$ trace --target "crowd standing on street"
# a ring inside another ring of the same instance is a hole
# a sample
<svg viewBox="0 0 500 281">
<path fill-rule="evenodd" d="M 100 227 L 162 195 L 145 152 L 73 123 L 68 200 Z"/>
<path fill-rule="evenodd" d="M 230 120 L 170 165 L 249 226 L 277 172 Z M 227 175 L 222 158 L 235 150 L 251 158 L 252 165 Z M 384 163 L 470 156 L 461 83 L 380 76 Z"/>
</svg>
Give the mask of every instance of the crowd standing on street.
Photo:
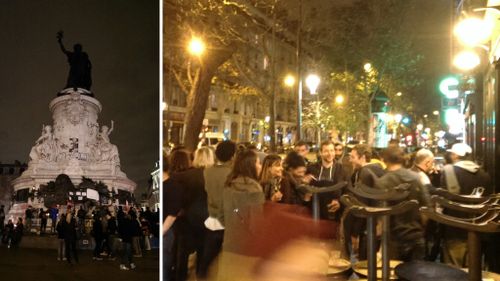
<svg viewBox="0 0 500 281">
<path fill-rule="evenodd" d="M 312 210 L 312 194 L 303 186 L 326 187 L 345 182 L 347 186 L 356 187 L 361 184 L 369 188 L 390 190 L 401 184 L 407 184 L 409 193 L 405 200 L 416 200 L 420 206 L 430 206 L 430 197 L 437 188 L 444 188 L 455 194 L 469 195 L 479 186 L 484 188 L 484 196 L 492 193 L 490 177 L 472 159 L 472 149 L 464 143 L 455 144 L 445 152 L 451 161 L 441 169 L 435 165 L 435 155 L 431 150 L 423 148 L 410 153 L 393 140 L 385 150 L 375 150 L 365 144 L 357 144 L 348 148 L 340 143 L 325 141 L 320 144 L 317 151 L 317 161 L 312 157 L 307 143 L 300 140 L 287 155 L 267 154 L 258 150 L 255 145 L 243 146 L 226 139 L 213 147 L 201 147 L 192 153 L 181 146 L 173 148 L 163 161 L 163 198 L 164 280 L 187 280 L 192 273 L 199 280 L 234 280 L 234 276 L 238 276 L 238 280 L 255 280 L 255 268 L 259 267 L 258 244 L 248 248 L 245 241 L 258 241 L 259 218 L 266 217 L 267 206 L 293 206 Z M 390 258 L 404 261 L 423 260 L 439 261 L 461 267 L 466 267 L 467 240 L 464 232 L 427 221 L 417 209 L 395 216 L 391 220 L 390 230 L 391 240 L 389 252 Z M 347 187 L 340 191 L 320 193 L 319 198 L 319 215 L 321 220 L 329 221 L 337 225 L 335 236 L 342 242 L 343 257 L 352 261 L 366 259 L 366 220 L 355 217 L 349 214 L 339 200 L 342 195 L 350 192 Z M 195 254 L 196 258 L 193 273 L 188 272 L 189 256 Z M 492 251 L 496 246 L 485 251 L 486 262 L 493 265 Z M 364 200 L 367 205 L 378 203 Z M 486 245 L 493 246 L 493 240 Z"/>
</svg>

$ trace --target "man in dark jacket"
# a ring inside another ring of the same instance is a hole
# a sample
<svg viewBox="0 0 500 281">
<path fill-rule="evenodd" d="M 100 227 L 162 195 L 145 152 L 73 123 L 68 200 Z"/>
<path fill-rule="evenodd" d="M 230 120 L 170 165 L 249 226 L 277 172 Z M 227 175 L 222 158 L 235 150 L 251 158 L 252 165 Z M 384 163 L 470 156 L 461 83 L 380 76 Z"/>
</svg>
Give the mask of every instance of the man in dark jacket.
<svg viewBox="0 0 500 281">
<path fill-rule="evenodd" d="M 350 160 L 355 172 L 351 175 L 351 182 L 354 187 L 356 184 L 361 183 L 369 187 L 374 187 L 376 179 L 384 175 L 385 171 L 379 163 L 370 163 L 372 156 L 372 152 L 371 148 L 364 144 L 359 144 L 354 146 L 350 154 Z M 346 241 L 346 250 L 351 254 L 352 258 L 356 260 L 359 254 L 359 259 L 366 259 L 366 245 L 364 232 L 366 228 L 365 219 L 356 217 L 350 214 L 345 217 L 344 224 L 344 233 Z"/>
<path fill-rule="evenodd" d="M 472 161 L 472 151 L 471 147 L 464 143 L 458 143 L 453 145 L 451 149 L 447 150 L 450 154 L 453 164 L 446 165 L 443 169 L 441 185 L 453 193 L 464 195 L 470 195 L 476 187 L 483 187 L 484 191 L 483 195 L 488 195 L 492 193 L 492 188 L 489 175 L 478 165 Z M 444 233 L 443 257 L 445 262 L 460 267 L 466 267 L 467 243 L 467 235 L 465 231 L 455 228 L 446 226 Z M 448 210 L 447 214 L 461 216 Z"/>
<path fill-rule="evenodd" d="M 424 224 L 423 219 L 420 214 L 418 208 L 413 209 L 413 210 L 397 215 L 391 217 L 390 226 L 390 230 L 391 240 L 389 252 L 390 258 L 406 261 L 415 260 L 423 260 L 425 256 L 424 229 Z M 426 188 L 420 182 L 417 174 L 402 167 L 405 161 L 404 152 L 398 147 L 393 146 L 386 149 L 383 155 L 383 159 L 387 166 L 387 173 L 376 181 L 375 187 L 380 189 L 391 190 L 395 187 L 401 184 L 406 183 L 410 184 L 409 195 L 405 200 L 417 200 L 421 206 L 429 206 L 429 195 Z"/>
<path fill-rule="evenodd" d="M 347 177 L 341 163 L 337 162 L 335 159 L 334 143 L 330 141 L 325 141 L 321 143 L 320 150 L 321 161 L 317 163 L 308 166 L 306 178 L 309 178 L 312 185 L 319 186 L 331 186 L 343 181 L 348 181 Z M 320 209 L 320 219 L 333 219 L 338 221 L 340 218 L 339 212 L 340 207 L 339 198 L 342 193 L 323 193 L 319 195 Z"/>
</svg>

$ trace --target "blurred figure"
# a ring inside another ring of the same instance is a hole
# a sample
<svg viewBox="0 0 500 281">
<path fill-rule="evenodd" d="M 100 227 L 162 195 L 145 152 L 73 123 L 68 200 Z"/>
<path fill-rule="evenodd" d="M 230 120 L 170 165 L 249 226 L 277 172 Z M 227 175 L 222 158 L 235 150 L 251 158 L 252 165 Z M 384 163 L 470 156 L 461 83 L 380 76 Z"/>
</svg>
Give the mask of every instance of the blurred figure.
<svg viewBox="0 0 500 281">
<path fill-rule="evenodd" d="M 5 244 L 9 249 L 11 246 L 12 240 L 14 233 L 14 225 L 12 220 L 10 218 L 4 228 L 2 240 L 2 243 Z"/>
<path fill-rule="evenodd" d="M 258 180 L 262 168 L 258 157 L 254 151 L 248 150 L 237 153 L 232 171 L 227 181 L 223 199 L 225 235 L 224 233 L 223 251 L 221 257 L 220 270 L 218 273 L 218 280 L 222 281 L 227 280 L 234 280 L 237 275 L 239 280 L 253 280 L 251 272 L 258 259 L 240 243 L 243 241 L 254 239 L 255 232 L 260 226 L 256 224 L 255 219 L 261 215 L 265 197 Z"/>
<path fill-rule="evenodd" d="M 337 161 L 341 161 L 341 160 L 344 156 L 344 146 L 340 143 L 335 143 L 334 146 L 335 156 L 335 160 Z"/>
<path fill-rule="evenodd" d="M 297 142 L 294 147 L 294 151 L 298 153 L 299 155 L 303 157 L 307 165 L 309 164 L 309 160 L 308 160 L 307 156 L 310 150 L 309 146 L 307 143 L 307 142 L 301 140 Z"/>
<path fill-rule="evenodd" d="M 3 231 L 4 227 L 5 215 L 4 205 L 1 205 L 0 208 L 0 236 Z"/>
<path fill-rule="evenodd" d="M 264 158 L 267 156 L 267 153 L 264 152 L 259 150 L 256 145 L 251 144 L 247 146 L 246 149 L 251 150 L 255 152 L 259 158 L 260 163 L 263 163 Z"/>
<path fill-rule="evenodd" d="M 58 239 L 58 254 L 57 261 L 66 260 L 65 245 L 63 225 L 63 222 L 65 218 L 62 215 L 61 217 L 57 223 L 56 228 Z"/>
<path fill-rule="evenodd" d="M 12 245 L 14 248 L 18 248 L 23 236 L 24 229 L 23 220 L 20 216 L 14 228 L 12 238 Z"/>
<path fill-rule="evenodd" d="M 76 244 L 77 240 L 77 223 L 75 219 L 70 206 L 67 206 L 67 213 L 63 221 L 63 229 L 65 245 L 66 254 L 66 258 L 69 264 L 72 264 L 71 255 L 73 255 L 74 260 L 77 264 L 79 262 L 77 248 Z"/>
<path fill-rule="evenodd" d="M 416 153 L 413 165 L 411 169 L 412 171 L 416 172 L 419 176 L 420 181 L 423 185 L 433 189 L 429 176 L 434 170 L 434 154 L 430 150 L 426 149 L 421 149 Z"/>
<path fill-rule="evenodd" d="M 262 166 L 262 170 L 259 181 L 263 189 L 266 200 L 269 200 L 274 202 L 278 202 L 282 200 L 283 194 L 280 190 L 281 190 L 281 182 L 283 174 L 282 160 L 280 156 L 276 154 L 270 154 L 265 157 Z"/>
<path fill-rule="evenodd" d="M 25 212 L 26 230 L 29 234 L 31 231 L 32 225 L 32 221 L 34 217 L 33 210 L 31 205 L 29 205 Z"/>
<path fill-rule="evenodd" d="M 100 215 L 97 212 L 94 216 L 91 233 L 94 238 L 95 242 L 95 245 L 93 253 L 93 260 L 94 260 L 100 261 L 104 259 L 100 257 L 101 252 L 101 248 L 103 240 L 103 232 L 102 223 Z"/>
<path fill-rule="evenodd" d="M 133 261 L 132 252 L 132 241 L 134 234 L 134 227 L 131 215 L 128 213 L 124 215 L 123 220 L 119 223 L 118 228 L 119 233 L 122 243 L 123 250 L 121 259 L 120 270 L 127 270 L 134 269 L 137 267 Z"/>
<path fill-rule="evenodd" d="M 183 149 L 173 149 L 169 158 L 163 158 L 163 210 L 164 219 L 163 223 L 164 255 L 164 280 L 185 280 L 187 273 L 187 265 L 181 264 L 177 261 L 177 253 L 179 245 L 179 240 L 182 242 L 184 238 L 181 237 L 186 224 L 182 220 L 176 221 L 180 216 L 184 199 L 184 190 L 180 184 L 176 179 L 175 175 L 191 168 L 191 159 L 188 152 Z M 177 269 L 181 265 L 182 273 Z"/>
<path fill-rule="evenodd" d="M 51 233 L 55 233 L 56 231 L 56 225 L 58 214 L 58 208 L 56 207 L 52 207 L 48 210 L 51 221 Z"/>
<path fill-rule="evenodd" d="M 40 235 L 44 234 L 46 232 L 46 228 L 48 219 L 48 215 L 46 211 L 42 208 L 40 208 L 39 215 L 40 221 L 41 219 L 40 226 Z"/>
<path fill-rule="evenodd" d="M 182 202 L 183 215 L 179 221 L 178 235 L 176 236 L 177 246 L 177 264 L 176 268 L 178 277 L 177 280 L 185 280 L 188 269 L 188 259 L 190 254 L 194 251 L 198 257 L 203 257 L 203 253 L 206 229 L 204 222 L 208 218 L 207 195 L 204 185 L 204 169 L 208 168 L 213 166 L 215 161 L 212 148 L 207 147 L 202 147 L 195 151 L 193 162 L 193 167 L 179 173 L 171 175 L 182 187 L 184 195 Z M 201 258 L 196 260 L 196 273 L 199 278 L 204 274 L 201 261 Z"/>
<path fill-rule="evenodd" d="M 217 162 L 214 166 L 205 168 L 204 173 L 204 177 L 205 189 L 207 193 L 207 201 L 209 217 L 205 220 L 204 224 L 207 229 L 204 245 L 203 256 L 201 263 L 200 278 L 206 278 L 209 269 L 220 252 L 222 248 L 224 233 L 224 228 L 223 224 L 224 220 L 223 205 L 223 192 L 225 183 L 231 171 L 233 160 L 236 150 L 236 144 L 231 141 L 223 141 L 217 145 L 215 152 Z M 218 269 L 214 268 L 215 273 Z"/>
<path fill-rule="evenodd" d="M 305 180 L 306 171 L 307 171 L 305 158 L 304 158 L 297 153 L 293 151 L 288 154 L 283 162 L 284 169 L 282 182 L 281 183 L 281 188 L 283 195 L 281 202 L 283 203 L 299 205 L 305 205 L 311 198 L 311 194 L 306 194 L 299 190 L 299 186 L 306 183 Z"/>
</svg>

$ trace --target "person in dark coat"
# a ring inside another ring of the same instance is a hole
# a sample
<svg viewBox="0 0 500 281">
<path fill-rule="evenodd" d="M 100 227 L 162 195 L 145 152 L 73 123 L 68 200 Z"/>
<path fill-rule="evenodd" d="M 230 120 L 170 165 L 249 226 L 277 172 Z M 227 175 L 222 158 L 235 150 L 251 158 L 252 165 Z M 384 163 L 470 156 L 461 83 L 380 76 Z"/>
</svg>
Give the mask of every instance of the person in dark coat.
<svg viewBox="0 0 500 281">
<path fill-rule="evenodd" d="M 187 267 L 189 254 L 195 251 L 199 257 L 203 257 L 204 243 L 207 230 L 204 223 L 208 217 L 207 194 L 204 186 L 205 182 L 204 177 L 204 169 L 215 165 L 215 159 L 212 149 L 207 147 L 202 147 L 195 152 L 195 156 L 193 162 L 193 167 L 182 172 L 178 173 L 172 174 L 172 178 L 177 181 L 184 191 L 183 194 L 184 197 L 182 206 L 183 214 L 177 223 L 177 243 L 178 249 L 176 265 L 178 280 L 184 280 L 187 275 Z M 205 271 L 201 258 L 197 260 L 196 269 L 196 273 L 199 278 L 203 278 Z"/>
<path fill-rule="evenodd" d="M 3 243 L 7 245 L 10 248 L 14 231 L 14 225 L 11 219 L 9 219 L 8 223 L 5 225 L 3 233 L 2 242 Z"/>
<path fill-rule="evenodd" d="M 44 234 L 46 231 L 46 229 L 48 218 L 47 212 L 42 208 L 40 208 L 39 217 L 41 219 L 40 226 L 40 235 Z"/>
<path fill-rule="evenodd" d="M 103 231 L 101 219 L 100 215 L 97 212 L 95 215 L 94 213 L 94 218 L 92 230 L 92 237 L 93 235 L 95 241 L 95 245 L 93 253 L 93 260 L 103 260 L 100 256 L 102 243 L 103 243 Z"/>
<path fill-rule="evenodd" d="M 125 270 L 134 269 L 137 267 L 133 261 L 132 252 L 132 241 L 134 234 L 134 227 L 132 219 L 129 214 L 124 214 L 122 221 L 119 223 L 118 228 L 119 235 L 122 241 L 122 246 L 123 250 L 121 259 L 120 270 Z"/>
<path fill-rule="evenodd" d="M 283 162 L 283 168 L 285 169 L 281 183 L 281 189 L 283 194 L 283 198 L 281 202 L 288 204 L 299 205 L 305 205 L 310 200 L 305 193 L 299 190 L 299 186 L 304 183 L 304 179 L 306 174 L 307 169 L 306 165 L 306 159 L 296 152 L 292 150 L 285 158 Z"/>
<path fill-rule="evenodd" d="M 58 239 L 58 256 L 57 261 L 66 260 L 65 248 L 64 231 L 64 226 L 63 226 L 65 218 L 64 216 L 61 216 L 57 223 L 56 228 Z"/>
<path fill-rule="evenodd" d="M 17 248 L 21 242 L 24 230 L 23 219 L 20 217 L 19 217 L 14 229 L 13 228 L 12 242 L 12 246 L 15 248 Z"/>
<path fill-rule="evenodd" d="M 390 232 L 391 242 L 389 246 L 389 253 L 390 259 L 395 259 L 404 261 L 419 260 L 423 260 L 425 256 L 424 222 L 417 207 L 407 212 L 392 216 L 390 222 Z M 408 197 L 402 200 L 417 200 L 420 206 L 430 206 L 430 200 L 428 190 L 421 184 L 418 174 L 402 167 L 405 161 L 405 155 L 400 147 L 390 146 L 384 151 L 383 158 L 387 166 L 387 173 L 376 181 L 375 186 L 377 188 L 390 191 L 400 184 L 406 183 L 410 185 Z"/>
<path fill-rule="evenodd" d="M 3 231 L 4 227 L 5 214 L 4 205 L 1 205 L 0 208 L 0 235 Z"/>
<path fill-rule="evenodd" d="M 66 258 L 69 264 L 72 264 L 71 255 L 73 255 L 74 260 L 77 264 L 79 262 L 78 258 L 77 243 L 77 223 L 69 206 L 67 213 L 63 219 L 63 225 L 62 225 L 64 236 L 66 254 Z"/>
<path fill-rule="evenodd" d="M 356 185 L 360 183 L 373 188 L 377 179 L 385 174 L 385 172 L 381 165 L 377 163 L 371 163 L 372 155 L 372 151 L 370 147 L 364 144 L 359 144 L 354 146 L 350 154 L 350 161 L 354 169 L 354 171 L 351 177 L 351 184 L 356 187 Z M 344 226 L 345 249 L 353 260 L 361 259 L 360 260 L 366 259 L 366 241 L 364 233 L 366 229 L 366 219 L 356 217 L 350 214 L 347 214 L 344 219 L 343 228 Z M 365 203 L 369 204 L 366 200 Z"/>
</svg>

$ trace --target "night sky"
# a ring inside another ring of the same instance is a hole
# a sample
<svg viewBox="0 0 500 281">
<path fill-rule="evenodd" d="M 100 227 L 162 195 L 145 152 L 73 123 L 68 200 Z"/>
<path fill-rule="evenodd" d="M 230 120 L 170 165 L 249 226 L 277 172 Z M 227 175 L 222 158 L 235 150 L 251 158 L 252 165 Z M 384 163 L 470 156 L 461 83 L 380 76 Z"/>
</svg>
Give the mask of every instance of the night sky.
<svg viewBox="0 0 500 281">
<path fill-rule="evenodd" d="M 64 30 L 63 42 L 69 51 L 75 43 L 81 43 L 84 51 L 88 53 L 92 64 L 92 90 L 103 107 L 98 122 L 109 126 L 112 119 L 116 123 L 110 136 L 111 142 L 118 147 L 123 171 L 143 190 L 159 156 L 159 2 L 139 0 L 88 0 L 84 1 L 68 0 L 24 0 L 20 1 L 0 1 L 0 162 L 12 163 L 16 160 L 27 162 L 30 149 L 41 133 L 42 124 L 53 124 L 48 104 L 65 85 L 69 68 L 66 58 L 58 46 L 56 36 L 57 31 Z"/>
</svg>

